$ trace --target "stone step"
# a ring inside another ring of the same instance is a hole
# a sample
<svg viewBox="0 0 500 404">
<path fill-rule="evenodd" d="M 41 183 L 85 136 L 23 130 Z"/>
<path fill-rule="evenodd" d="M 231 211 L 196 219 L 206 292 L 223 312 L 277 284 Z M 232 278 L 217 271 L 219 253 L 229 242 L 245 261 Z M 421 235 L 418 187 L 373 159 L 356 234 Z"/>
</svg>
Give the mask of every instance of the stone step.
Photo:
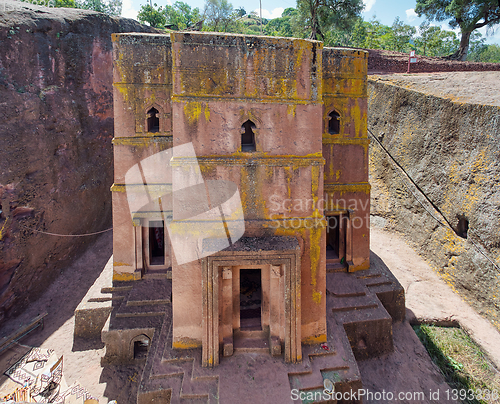
<svg viewBox="0 0 500 404">
<path fill-rule="evenodd" d="M 171 281 L 167 279 L 144 279 L 134 282 L 133 288 L 129 295 L 128 300 L 135 301 L 152 300 L 150 301 L 161 300 L 166 300 L 171 301 Z"/>
<path fill-rule="evenodd" d="M 165 380 L 161 379 L 154 380 L 152 379 L 148 380 L 147 391 L 140 387 L 139 388 L 137 399 L 137 404 L 147 404 L 156 403 L 181 404 L 180 392 L 182 384 L 182 377 L 173 377 L 168 380 L 168 386 L 165 386 Z M 133 398 L 131 398 L 130 403 L 134 403 Z"/>
<path fill-rule="evenodd" d="M 354 297 L 367 295 L 366 294 L 367 289 L 363 282 L 358 279 L 357 277 L 350 273 L 344 273 L 340 273 L 332 274 L 327 276 L 326 285 L 327 293 L 332 295 L 336 297 Z"/>
<path fill-rule="evenodd" d="M 171 301 L 168 299 L 158 299 L 154 300 L 129 300 L 126 302 L 126 306 L 138 306 L 157 305 L 164 305 L 171 304 Z"/>
<path fill-rule="evenodd" d="M 115 314 L 115 317 L 119 318 L 122 317 L 143 317 L 160 316 L 164 316 L 166 312 L 170 310 L 170 304 L 156 305 L 133 305 L 131 306 L 124 304 L 119 307 L 119 308 Z"/>
<path fill-rule="evenodd" d="M 326 271 L 327 273 L 346 272 L 347 268 L 346 265 L 339 263 L 327 263 L 326 266 Z"/>
<path fill-rule="evenodd" d="M 370 294 L 370 295 L 359 296 L 353 297 L 333 297 L 331 303 L 331 311 L 335 313 L 336 312 L 359 310 L 367 309 L 376 308 L 381 304 L 376 297 Z"/>
<path fill-rule="evenodd" d="M 261 329 L 259 330 L 251 330 L 241 329 L 239 330 L 235 330 L 233 334 L 233 338 L 257 339 L 267 339 L 268 337 L 267 332 Z"/>
<path fill-rule="evenodd" d="M 133 286 L 131 285 L 127 286 L 121 286 L 105 287 L 101 288 L 101 293 L 109 293 L 124 294 L 132 290 Z"/>
<path fill-rule="evenodd" d="M 185 371 L 185 366 L 183 366 L 183 363 L 177 362 L 172 362 L 168 361 L 170 362 L 165 362 L 155 363 L 154 369 L 152 371 L 149 377 L 151 379 L 167 379 L 167 378 L 183 376 Z"/>
<path fill-rule="evenodd" d="M 216 377 L 210 378 L 197 378 L 193 379 L 185 373 L 180 393 L 181 399 L 205 399 L 207 403 L 210 397 L 212 397 L 212 399 L 218 396 L 218 382 Z"/>
<path fill-rule="evenodd" d="M 360 271 L 358 279 L 372 292 L 376 294 L 377 298 L 379 299 L 394 321 L 403 321 L 406 313 L 404 289 L 392 273 L 374 270 L 371 269 L 366 271 Z"/>
<path fill-rule="evenodd" d="M 126 316 L 128 315 L 117 316 L 113 314 L 110 319 L 110 329 L 113 330 L 141 329 L 144 328 L 153 328 L 160 329 L 164 319 L 166 313 L 154 313 L 154 315 L 148 316 Z"/>
<path fill-rule="evenodd" d="M 233 343 L 234 349 L 234 353 L 265 353 L 269 354 L 270 350 L 269 349 L 269 343 L 267 339 L 247 338 L 234 338 Z"/>
<path fill-rule="evenodd" d="M 167 272 L 165 273 L 147 273 L 141 278 L 145 280 L 160 279 L 172 279 L 172 277 L 171 272 Z"/>
<path fill-rule="evenodd" d="M 354 355 L 357 360 L 361 360 L 376 356 L 393 351 L 392 324 L 392 319 L 381 303 L 375 308 L 352 310 L 353 311 L 334 312 L 335 319 L 338 323 L 342 324 L 347 335 Z"/>
<path fill-rule="evenodd" d="M 291 389 L 297 389 L 302 391 L 307 390 L 311 390 L 319 388 L 323 388 L 323 379 L 321 373 L 316 371 L 312 372 L 299 374 L 289 374 L 289 381 Z"/>
</svg>

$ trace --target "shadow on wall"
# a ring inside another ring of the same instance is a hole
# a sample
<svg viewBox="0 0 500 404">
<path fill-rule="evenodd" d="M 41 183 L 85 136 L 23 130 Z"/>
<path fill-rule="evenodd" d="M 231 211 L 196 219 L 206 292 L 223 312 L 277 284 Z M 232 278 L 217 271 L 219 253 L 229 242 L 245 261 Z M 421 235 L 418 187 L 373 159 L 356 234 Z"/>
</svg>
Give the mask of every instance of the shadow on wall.
<svg viewBox="0 0 500 404">
<path fill-rule="evenodd" d="M 111 141 L 113 137 L 112 49 L 111 34 L 117 32 L 157 32 L 153 28 L 142 25 L 130 19 L 116 18 L 86 10 L 49 8 L 16 1 L 2 0 L 3 10 L 0 26 L 0 85 L 3 103 L 12 107 L 2 109 L 0 124 L 0 203 L 0 320 L 17 315 L 42 294 L 63 269 L 73 262 L 96 238 L 53 237 L 32 230 L 63 234 L 83 234 L 97 232 L 111 227 L 111 194 L 109 190 L 113 180 L 113 155 Z"/>
<path fill-rule="evenodd" d="M 34 318 L 39 314 L 46 312 L 43 329 L 38 329 L 23 339 L 20 343 L 32 346 L 39 346 L 73 316 L 76 308 L 87 292 L 90 287 L 98 277 L 112 254 L 112 234 L 110 232 L 99 237 L 84 254 L 69 266 L 57 280 L 50 285 L 42 296 L 34 302 L 18 317 L 7 321 L 2 327 L 0 338 L 4 336 L 9 335 Z M 81 344 L 75 349 L 75 343 L 73 350 L 96 349 L 96 341 L 91 341 L 87 346 Z M 73 326 L 67 331 L 72 333 Z"/>
</svg>

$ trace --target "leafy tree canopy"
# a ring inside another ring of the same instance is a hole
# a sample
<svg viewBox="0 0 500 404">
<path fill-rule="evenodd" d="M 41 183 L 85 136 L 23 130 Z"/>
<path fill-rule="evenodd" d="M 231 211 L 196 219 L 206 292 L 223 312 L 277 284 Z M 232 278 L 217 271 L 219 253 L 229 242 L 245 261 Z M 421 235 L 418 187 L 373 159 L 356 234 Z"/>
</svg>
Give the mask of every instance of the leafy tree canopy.
<svg viewBox="0 0 500 404">
<path fill-rule="evenodd" d="M 469 47 L 470 37 L 472 32 L 477 29 L 485 26 L 490 27 L 500 22 L 500 2 L 497 0 L 417 0 L 415 11 L 419 16 L 425 15 L 429 20 L 442 21 L 448 20 L 449 25 L 453 28 L 459 27 L 461 31 L 461 39 L 459 49 L 449 58 L 465 60 Z"/>
<path fill-rule="evenodd" d="M 85 0 L 81 1 L 77 0 L 78 8 L 86 9 L 95 11 L 103 13 L 110 15 L 117 16 L 121 15 L 122 7 L 122 0 L 107 0 L 109 1 L 101 0 Z"/>
<path fill-rule="evenodd" d="M 158 7 L 155 2 L 153 7 L 149 4 L 145 5 L 141 5 L 141 8 L 138 14 L 137 18 L 142 24 L 146 23 L 151 26 L 157 28 L 163 28 L 166 23 L 166 17 L 164 11 L 162 7 Z"/>
<path fill-rule="evenodd" d="M 109 15 L 118 16 L 121 14 L 122 6 L 122 0 L 52 0 L 20 0 L 28 3 L 40 5 L 48 7 L 54 7 L 58 8 L 60 7 L 73 8 L 86 9 L 104 13 Z"/>
<path fill-rule="evenodd" d="M 309 38 L 323 40 L 325 37 L 324 33 L 332 28 L 344 30 L 354 25 L 357 19 L 359 18 L 364 7 L 362 0 L 297 0 L 297 9 L 299 13 L 298 25 L 305 27 L 310 33 Z"/>
<path fill-rule="evenodd" d="M 167 27 L 173 29 L 178 30 L 189 29 L 193 28 L 196 24 L 202 21 L 202 17 L 198 8 L 191 9 L 191 7 L 186 3 L 180 1 L 176 1 L 173 6 L 167 5 L 164 11 L 167 21 Z"/>
<path fill-rule="evenodd" d="M 233 32 L 232 24 L 237 18 L 237 12 L 234 11 L 232 4 L 225 0 L 206 0 L 204 10 L 205 26 L 208 31 L 229 32 Z"/>
</svg>

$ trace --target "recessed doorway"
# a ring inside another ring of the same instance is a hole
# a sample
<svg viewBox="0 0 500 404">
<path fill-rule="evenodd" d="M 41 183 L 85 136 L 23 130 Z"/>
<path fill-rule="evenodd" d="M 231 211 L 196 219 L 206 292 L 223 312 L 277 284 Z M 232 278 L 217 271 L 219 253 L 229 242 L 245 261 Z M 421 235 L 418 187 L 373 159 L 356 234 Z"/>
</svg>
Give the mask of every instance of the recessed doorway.
<svg viewBox="0 0 500 404">
<path fill-rule="evenodd" d="M 341 219 L 340 214 L 335 216 L 327 216 L 327 221 L 326 258 L 329 259 L 339 259 L 341 254 L 340 253 Z"/>
<path fill-rule="evenodd" d="M 149 224 L 149 233 L 150 255 L 150 265 L 165 265 L 165 240 L 164 221 L 151 221 Z"/>
<path fill-rule="evenodd" d="M 262 284 L 261 269 L 240 269 L 240 329 L 251 329 L 258 330 L 262 329 Z"/>
</svg>

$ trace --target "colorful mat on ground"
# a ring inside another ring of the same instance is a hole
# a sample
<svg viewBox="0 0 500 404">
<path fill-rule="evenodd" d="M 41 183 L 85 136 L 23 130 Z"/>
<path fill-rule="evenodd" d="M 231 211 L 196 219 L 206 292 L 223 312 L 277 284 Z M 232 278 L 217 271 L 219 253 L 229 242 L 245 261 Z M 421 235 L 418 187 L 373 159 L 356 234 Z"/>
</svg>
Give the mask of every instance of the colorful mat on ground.
<svg viewBox="0 0 500 404">
<path fill-rule="evenodd" d="M 42 403 L 71 404 L 84 404 L 85 401 L 93 398 L 88 391 L 77 382 L 68 387 L 63 376 L 63 356 L 58 358 L 54 351 L 40 348 L 32 348 L 28 353 L 6 371 L 5 374 L 13 381 L 20 384 L 24 389 L 28 389 L 31 402 Z"/>
</svg>

